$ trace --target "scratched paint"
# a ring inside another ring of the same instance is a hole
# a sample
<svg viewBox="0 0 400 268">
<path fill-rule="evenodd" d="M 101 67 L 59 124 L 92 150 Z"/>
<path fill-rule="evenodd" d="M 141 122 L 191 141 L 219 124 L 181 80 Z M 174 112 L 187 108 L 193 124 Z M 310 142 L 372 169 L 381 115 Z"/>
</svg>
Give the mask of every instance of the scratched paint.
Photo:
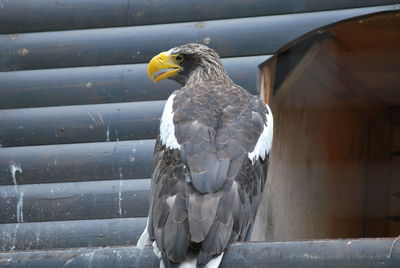
<svg viewBox="0 0 400 268">
<path fill-rule="evenodd" d="M 93 258 L 96 252 L 96 250 L 93 250 L 90 255 L 89 258 L 89 263 L 88 267 L 91 268 L 92 266 Z"/>
<path fill-rule="evenodd" d="M 88 113 L 88 115 L 96 125 L 101 126 L 103 126 L 105 123 L 103 117 L 101 113 L 96 113 L 94 114 Z"/>
<path fill-rule="evenodd" d="M 109 126 L 107 126 L 106 133 L 106 142 L 110 142 L 110 130 Z"/>
<path fill-rule="evenodd" d="M 20 191 L 22 192 L 19 191 L 16 177 L 16 173 L 19 172 L 22 174 L 22 168 L 20 164 L 19 163 L 11 162 L 10 166 L 9 168 L 11 173 L 12 179 L 15 189 L 15 194 L 18 199 L 16 209 L 16 215 L 17 221 L 18 223 L 23 222 L 23 204 L 24 192 Z"/>
<path fill-rule="evenodd" d="M 135 161 L 135 154 L 137 151 L 137 149 L 133 147 L 131 151 L 131 155 L 129 161 L 131 162 Z"/>
<path fill-rule="evenodd" d="M 18 222 L 15 226 L 13 238 L 13 244 L 11 248 L 10 249 L 10 250 L 14 250 L 16 247 L 16 240 L 19 227 L 19 223 Z"/>
<path fill-rule="evenodd" d="M 65 263 L 63 267 L 68 267 L 69 264 L 73 261 L 74 261 L 75 258 L 73 258 L 69 260 L 65 262 Z M 71 265 L 71 267 L 72 267 L 72 266 Z"/>
<path fill-rule="evenodd" d="M 123 168 L 119 167 L 119 172 L 120 180 L 119 184 L 118 201 L 119 215 L 122 216 L 122 186 L 123 182 L 122 177 L 123 179 L 122 169 Z"/>
<path fill-rule="evenodd" d="M 23 48 L 21 49 L 20 49 L 17 51 L 18 55 L 23 56 L 25 56 L 29 54 L 30 52 L 27 48 Z"/>
<path fill-rule="evenodd" d="M 120 141 L 119 140 L 118 134 L 118 130 L 116 128 L 115 130 L 116 142 Z"/>
<path fill-rule="evenodd" d="M 23 204 L 24 192 L 20 191 L 22 192 L 19 192 L 19 196 L 17 204 L 16 213 L 17 218 L 17 222 L 20 223 L 24 222 L 23 213 Z"/>
<path fill-rule="evenodd" d="M 14 186 L 15 185 L 17 185 L 16 174 L 16 172 L 18 172 L 22 173 L 22 168 L 20 164 L 19 163 L 11 162 L 10 166 L 10 170 Z"/>
</svg>

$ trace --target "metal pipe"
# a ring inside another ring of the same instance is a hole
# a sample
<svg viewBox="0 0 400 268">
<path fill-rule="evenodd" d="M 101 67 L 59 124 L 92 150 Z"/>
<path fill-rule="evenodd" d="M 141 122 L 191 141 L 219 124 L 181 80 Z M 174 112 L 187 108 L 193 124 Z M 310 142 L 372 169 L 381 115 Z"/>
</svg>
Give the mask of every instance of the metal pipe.
<svg viewBox="0 0 400 268">
<path fill-rule="evenodd" d="M 277 267 L 281 268 L 346 267 L 359 268 L 388 267 L 400 267 L 400 242 L 396 243 L 394 238 L 377 238 L 375 239 L 316 240 L 312 241 L 278 242 L 262 242 L 233 244 L 225 254 L 220 267 L 235 267 L 272 268 Z M 0 266 L 5 268 L 18 267 L 45 268 L 62 267 L 111 267 L 158 267 L 158 260 L 154 255 L 151 248 L 147 248 L 142 251 L 133 247 L 121 247 L 117 248 L 84 248 L 53 251 L 15 252 L 0 253 Z"/>
</svg>

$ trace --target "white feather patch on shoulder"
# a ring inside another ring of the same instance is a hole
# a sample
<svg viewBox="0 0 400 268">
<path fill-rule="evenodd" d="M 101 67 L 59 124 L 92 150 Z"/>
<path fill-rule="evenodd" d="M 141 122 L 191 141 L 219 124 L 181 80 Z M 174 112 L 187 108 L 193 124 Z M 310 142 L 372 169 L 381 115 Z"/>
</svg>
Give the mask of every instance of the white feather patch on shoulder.
<svg viewBox="0 0 400 268">
<path fill-rule="evenodd" d="M 163 145 L 170 149 L 180 149 L 180 146 L 176 139 L 175 134 L 175 127 L 173 123 L 173 119 L 174 115 L 173 110 L 173 102 L 175 95 L 176 94 L 171 94 L 166 103 L 164 109 L 161 119 L 160 128 L 160 138 Z"/>
<path fill-rule="evenodd" d="M 272 146 L 273 134 L 273 116 L 271 111 L 268 105 L 266 105 L 268 112 L 266 115 L 267 121 L 265 125 L 264 123 L 264 128 L 259 138 L 253 151 L 249 153 L 248 154 L 249 159 L 251 160 L 254 165 L 254 161 L 259 158 L 259 157 L 264 160 L 267 153 L 268 155 L 270 151 Z"/>
</svg>

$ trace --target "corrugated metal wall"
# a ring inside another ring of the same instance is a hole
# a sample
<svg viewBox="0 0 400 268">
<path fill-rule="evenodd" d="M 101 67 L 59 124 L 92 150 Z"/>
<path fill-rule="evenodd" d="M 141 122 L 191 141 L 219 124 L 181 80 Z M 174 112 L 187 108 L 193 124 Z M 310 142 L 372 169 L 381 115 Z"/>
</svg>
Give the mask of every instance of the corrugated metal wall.
<svg viewBox="0 0 400 268">
<path fill-rule="evenodd" d="M 0 251 L 56 249 L 134 245 L 144 226 L 147 213 L 153 145 L 165 99 L 178 85 L 171 81 L 154 84 L 147 78 L 145 63 L 156 53 L 189 42 L 205 43 L 218 51 L 232 79 L 253 93 L 258 94 L 258 66 L 285 45 L 315 29 L 352 17 L 393 9 L 396 1 L 373 0 L 357 1 L 297 1 L 225 0 L 216 2 L 209 0 L 195 1 L 133 1 L 125 0 L 113 1 L 97 0 L 83 1 L 35 0 L 0 1 L 0 124 Z M 0 266 L 15 267 L 22 265 L 18 256 L 0 252 Z M 38 250 L 36 260 L 46 258 Z M 35 262 L 34 267 L 44 267 L 42 262 Z M 1 255 L 8 258 L 8 262 L 1 263 Z"/>
</svg>

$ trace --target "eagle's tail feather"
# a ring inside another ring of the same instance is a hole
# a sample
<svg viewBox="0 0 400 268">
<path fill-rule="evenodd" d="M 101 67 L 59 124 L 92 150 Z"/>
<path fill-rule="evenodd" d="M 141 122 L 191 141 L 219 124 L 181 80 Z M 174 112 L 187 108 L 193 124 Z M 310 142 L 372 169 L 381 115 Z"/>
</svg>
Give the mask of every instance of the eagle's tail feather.
<svg viewBox="0 0 400 268">
<path fill-rule="evenodd" d="M 148 220 L 147 223 L 146 227 L 140 237 L 136 245 L 136 247 L 142 250 L 143 250 L 145 246 L 150 246 L 152 245 L 152 241 L 151 241 L 147 230 L 148 228 Z"/>
<path fill-rule="evenodd" d="M 197 257 L 194 257 L 188 258 L 182 262 L 178 264 L 171 263 L 167 258 L 166 262 L 165 263 L 163 259 L 165 259 L 166 257 L 165 253 L 162 253 L 163 257 L 160 258 L 160 268 L 197 268 L 201 267 L 204 268 L 218 268 L 222 260 L 224 253 L 222 253 L 219 255 L 213 258 L 204 265 L 197 265 Z"/>
<path fill-rule="evenodd" d="M 222 260 L 222 258 L 224 254 L 224 252 L 221 253 L 221 254 L 213 258 L 206 264 L 205 268 L 218 268 Z"/>
</svg>

